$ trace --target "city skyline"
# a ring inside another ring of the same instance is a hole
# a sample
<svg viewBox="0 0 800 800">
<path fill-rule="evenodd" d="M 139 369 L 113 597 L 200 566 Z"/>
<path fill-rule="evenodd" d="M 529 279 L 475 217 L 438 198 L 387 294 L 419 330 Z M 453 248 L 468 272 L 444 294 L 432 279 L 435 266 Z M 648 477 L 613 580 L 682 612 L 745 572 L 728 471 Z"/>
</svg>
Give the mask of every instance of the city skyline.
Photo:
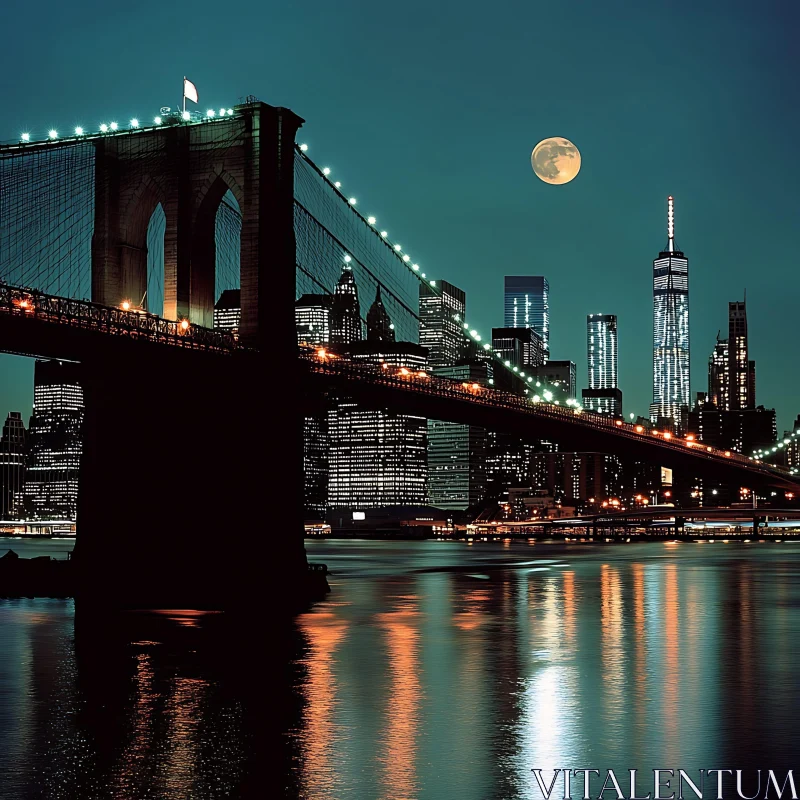
<svg viewBox="0 0 800 800">
<path fill-rule="evenodd" d="M 757 13 L 743 6 L 724 6 L 724 46 L 719 36 L 719 14 L 682 4 L 678 11 L 630 7 L 620 2 L 575 14 L 575 34 L 566 46 L 547 43 L 532 51 L 524 45 L 525 22 L 536 23 L 533 8 L 510 16 L 494 40 L 486 43 L 478 20 L 469 16 L 459 22 L 464 41 L 487 54 L 479 70 L 443 34 L 454 22 L 444 9 L 426 9 L 427 28 L 414 25 L 418 3 L 393 12 L 391 26 L 381 10 L 367 18 L 346 7 L 330 18 L 321 5 L 319 20 L 299 9 L 284 12 L 289 33 L 248 64 L 251 80 L 243 91 L 239 69 L 227 64 L 208 65 L 202 54 L 176 51 L 142 64 L 134 76 L 125 65 L 126 43 L 101 76 L 95 92 L 84 92 L 79 76 L 91 63 L 80 32 L 54 83 L 34 64 L 9 90 L 0 139 L 15 140 L 22 129 L 41 130 L 140 114 L 176 102 L 182 73 L 192 74 L 203 102 L 230 103 L 249 88 L 271 103 L 292 106 L 308 120 L 301 132 L 313 155 L 329 163 L 341 179 L 416 256 L 427 271 L 462 287 L 471 298 L 471 316 L 484 332 L 500 324 L 503 274 L 547 274 L 551 293 L 551 356 L 575 360 L 580 377 L 586 373 L 583 318 L 598 311 L 618 314 L 620 325 L 620 383 L 629 409 L 645 415 L 653 387 L 639 378 L 649 358 L 643 334 L 651 318 L 649 262 L 661 236 L 663 197 L 673 193 L 681 202 L 680 243 L 692 256 L 692 387 L 704 386 L 709 344 L 727 321 L 720 303 L 747 293 L 752 357 L 759 362 L 759 401 L 776 407 L 781 428 L 795 419 L 800 378 L 785 373 L 780 360 L 781 329 L 798 300 L 793 280 L 792 197 L 799 166 L 791 160 L 772 175 L 743 166 L 740 155 L 769 128 L 776 150 L 791 150 L 789 132 L 797 127 L 798 109 L 785 102 L 787 81 L 796 61 L 788 45 L 797 10 L 775 7 Z M 582 171 L 570 185 L 553 187 L 539 182 L 529 168 L 530 149 L 541 137 L 565 134 L 581 148 Z M 0 413 L 30 408 L 32 364 L 3 356 Z M 529 76 L 566 55 L 565 91 L 551 98 L 547 116 L 529 91 Z M 651 31 L 681 38 L 684 56 L 678 71 L 643 45 Z M 386 43 L 397 40 L 416 58 L 411 77 L 393 74 L 389 46 L 373 53 L 367 43 L 373 34 Z M 323 64 L 338 51 L 335 39 L 347 41 L 352 60 L 335 82 L 353 90 L 335 91 Z M 313 83 L 279 66 L 290 53 L 320 77 Z M 188 23 L 188 35 L 201 37 L 211 11 L 201 5 Z M 663 125 L 665 98 L 680 99 L 681 125 Z M 463 86 L 469 85 L 475 113 L 463 127 Z M 11 65 L 26 58 L 12 41 L 6 55 Z M 458 66 L 458 73 L 440 72 L 441 57 Z M 358 65 L 368 57 L 377 66 L 365 77 Z M 602 18 L 607 32 L 601 45 L 593 34 Z M 698 142 L 713 142 L 700 157 L 694 155 Z M 415 72 L 438 77 L 422 87 Z M 56 6 L 44 26 L 54 26 L 59 16 Z M 369 113 L 363 106 L 363 91 L 372 95 Z M 606 57 L 609 50 L 628 53 L 625 59 Z M 644 66 L 645 76 L 630 68 L 631 60 Z M 729 93 L 714 92 L 724 77 Z M 42 102 L 41 85 L 53 93 Z"/>
</svg>

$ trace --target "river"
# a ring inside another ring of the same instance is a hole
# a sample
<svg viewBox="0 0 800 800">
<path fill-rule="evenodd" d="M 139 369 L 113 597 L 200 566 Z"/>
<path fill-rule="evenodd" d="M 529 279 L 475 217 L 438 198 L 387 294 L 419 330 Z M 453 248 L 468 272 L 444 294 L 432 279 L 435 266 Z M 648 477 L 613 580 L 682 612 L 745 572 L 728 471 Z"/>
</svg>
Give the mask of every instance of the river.
<svg viewBox="0 0 800 800">
<path fill-rule="evenodd" d="M 131 614 L 107 629 L 84 628 L 71 600 L 0 600 L 0 798 L 164 798 L 279 797 L 324 800 L 518 800 L 542 797 L 531 769 L 580 768 L 627 769 L 684 768 L 696 781 L 699 768 L 796 768 L 800 742 L 800 545 L 792 543 L 694 543 L 568 544 L 328 541 L 308 541 L 309 559 L 327 564 L 332 572 L 330 598 L 283 626 L 277 609 L 257 609 L 247 624 L 233 626 L 223 615 L 180 610 Z M 35 542 L 43 551 L 63 549 L 60 543 Z M 581 797 L 582 779 L 575 778 L 573 797 Z M 641 793 L 652 791 L 652 772 Z"/>
</svg>

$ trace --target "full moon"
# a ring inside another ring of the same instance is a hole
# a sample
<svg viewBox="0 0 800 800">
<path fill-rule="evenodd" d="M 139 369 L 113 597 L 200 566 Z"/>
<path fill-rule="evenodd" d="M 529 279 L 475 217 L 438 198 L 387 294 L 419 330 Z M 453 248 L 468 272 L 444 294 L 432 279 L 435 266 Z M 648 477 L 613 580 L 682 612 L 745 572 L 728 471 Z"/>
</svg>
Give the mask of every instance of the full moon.
<svg viewBox="0 0 800 800">
<path fill-rule="evenodd" d="M 538 143 L 532 151 L 531 164 L 536 175 L 544 182 L 557 185 L 568 183 L 576 177 L 580 169 L 581 163 L 581 157 L 578 148 L 568 139 L 557 137 L 551 137 Z"/>
</svg>

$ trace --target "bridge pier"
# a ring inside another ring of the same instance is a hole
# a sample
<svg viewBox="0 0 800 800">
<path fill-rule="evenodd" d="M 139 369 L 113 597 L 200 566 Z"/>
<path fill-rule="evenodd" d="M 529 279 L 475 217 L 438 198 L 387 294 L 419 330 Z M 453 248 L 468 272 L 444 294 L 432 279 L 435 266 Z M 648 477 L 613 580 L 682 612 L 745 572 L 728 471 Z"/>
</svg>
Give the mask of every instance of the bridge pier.
<svg viewBox="0 0 800 800">
<path fill-rule="evenodd" d="M 261 354 L 212 358 L 191 352 L 176 352 L 154 360 L 151 353 L 105 365 L 83 364 L 86 412 L 75 560 L 82 596 L 91 598 L 89 605 L 120 607 L 181 607 L 236 608 L 280 599 L 285 608 L 303 600 L 302 590 L 307 571 L 303 540 L 301 418 L 296 412 L 299 400 L 289 391 L 271 396 L 269 410 L 259 402 L 266 364 Z M 280 594 L 295 589 L 299 597 Z"/>
</svg>

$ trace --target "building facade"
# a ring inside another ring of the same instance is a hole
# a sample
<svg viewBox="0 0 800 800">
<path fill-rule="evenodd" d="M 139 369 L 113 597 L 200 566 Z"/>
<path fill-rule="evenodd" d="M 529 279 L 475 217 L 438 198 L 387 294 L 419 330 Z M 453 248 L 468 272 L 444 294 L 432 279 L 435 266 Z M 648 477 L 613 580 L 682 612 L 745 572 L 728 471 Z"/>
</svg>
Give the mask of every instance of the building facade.
<svg viewBox="0 0 800 800">
<path fill-rule="evenodd" d="M 425 418 L 397 413 L 386 409 L 366 409 L 358 406 L 351 398 L 333 398 L 327 415 L 328 509 L 363 509 L 397 506 L 425 505 L 427 501 L 427 422 Z M 394 342 L 384 338 L 390 322 L 378 294 L 368 314 L 367 341 L 350 343 L 340 349 L 352 360 L 419 370 L 427 368 L 427 350 L 422 346 L 408 342 Z"/>
<path fill-rule="evenodd" d="M 505 276 L 504 289 L 504 328 L 533 328 L 543 339 L 545 354 L 549 354 L 550 315 L 549 310 L 549 283 L 544 276 Z"/>
<path fill-rule="evenodd" d="M 551 390 L 554 386 L 559 392 L 560 400 L 577 399 L 576 364 L 569 360 L 548 360 L 544 365 L 530 370 L 531 375 L 541 384 L 548 384 Z"/>
<path fill-rule="evenodd" d="M 429 419 L 427 425 L 428 471 L 428 491 L 430 504 L 438 508 L 449 510 L 462 510 L 476 506 L 485 495 L 486 481 L 487 430 L 483 428 Z M 432 370 L 435 375 L 458 381 L 486 381 L 488 371 L 484 362 L 473 361 L 447 367 L 439 367 Z"/>
<path fill-rule="evenodd" d="M 342 273 L 335 289 L 330 312 L 330 344 L 335 345 L 347 345 L 363 339 L 358 292 L 352 268 L 347 264 L 342 268 Z"/>
<path fill-rule="evenodd" d="M 608 499 L 618 497 L 622 490 L 622 464 L 617 456 L 599 453 L 551 452 L 553 453 L 534 453 L 532 459 L 532 484 L 535 489 L 544 489 L 557 498 L 561 498 L 567 505 L 584 505 L 591 501 L 596 504 Z"/>
<path fill-rule="evenodd" d="M 504 361 L 509 361 L 508 366 L 516 366 L 523 367 L 528 370 L 540 367 L 545 363 L 546 355 L 544 340 L 533 328 L 521 327 L 517 328 L 492 328 L 492 350 L 501 355 Z"/>
<path fill-rule="evenodd" d="M 466 311 L 466 299 L 464 291 L 446 281 L 436 280 L 435 284 L 441 292 L 437 293 L 435 288 L 425 283 L 420 283 L 419 292 L 420 344 L 428 350 L 428 364 L 430 368 L 450 366 L 463 359 L 466 354 L 466 343 L 462 326 Z"/>
<path fill-rule="evenodd" d="M 51 519 L 72 520 L 76 519 L 80 462 L 82 451 L 82 426 L 84 414 L 84 399 L 76 364 L 54 361 L 36 361 L 34 373 L 34 406 L 29 428 L 28 448 L 23 501 L 25 516 L 29 519 Z"/>
<path fill-rule="evenodd" d="M 650 418 L 654 423 L 671 422 L 674 427 L 680 427 L 682 414 L 686 413 L 690 404 L 690 371 L 688 258 L 675 246 L 674 199 L 670 196 L 668 200 L 668 241 L 666 247 L 653 262 L 653 401 L 650 408 Z"/>
<path fill-rule="evenodd" d="M 26 432 L 21 413 L 17 412 L 10 412 L 5 422 L 0 439 L 0 520 L 8 520 L 19 519 L 22 515 L 22 504 L 25 475 L 26 441 Z"/>
<path fill-rule="evenodd" d="M 237 340 L 241 316 L 241 293 L 239 289 L 227 289 L 222 292 L 214 308 L 213 320 L 215 329 L 230 331 Z"/>
<path fill-rule="evenodd" d="M 304 294 L 295 302 L 295 318 L 298 344 L 303 344 L 315 346 L 328 345 L 331 337 L 330 330 L 330 318 L 333 299 L 332 295 L 314 294 Z"/>
<path fill-rule="evenodd" d="M 587 343 L 588 389 L 583 391 L 583 406 L 588 410 L 618 416 L 622 416 L 622 397 L 618 387 L 618 335 L 616 315 L 604 314 L 592 314 L 587 316 Z"/>
</svg>

